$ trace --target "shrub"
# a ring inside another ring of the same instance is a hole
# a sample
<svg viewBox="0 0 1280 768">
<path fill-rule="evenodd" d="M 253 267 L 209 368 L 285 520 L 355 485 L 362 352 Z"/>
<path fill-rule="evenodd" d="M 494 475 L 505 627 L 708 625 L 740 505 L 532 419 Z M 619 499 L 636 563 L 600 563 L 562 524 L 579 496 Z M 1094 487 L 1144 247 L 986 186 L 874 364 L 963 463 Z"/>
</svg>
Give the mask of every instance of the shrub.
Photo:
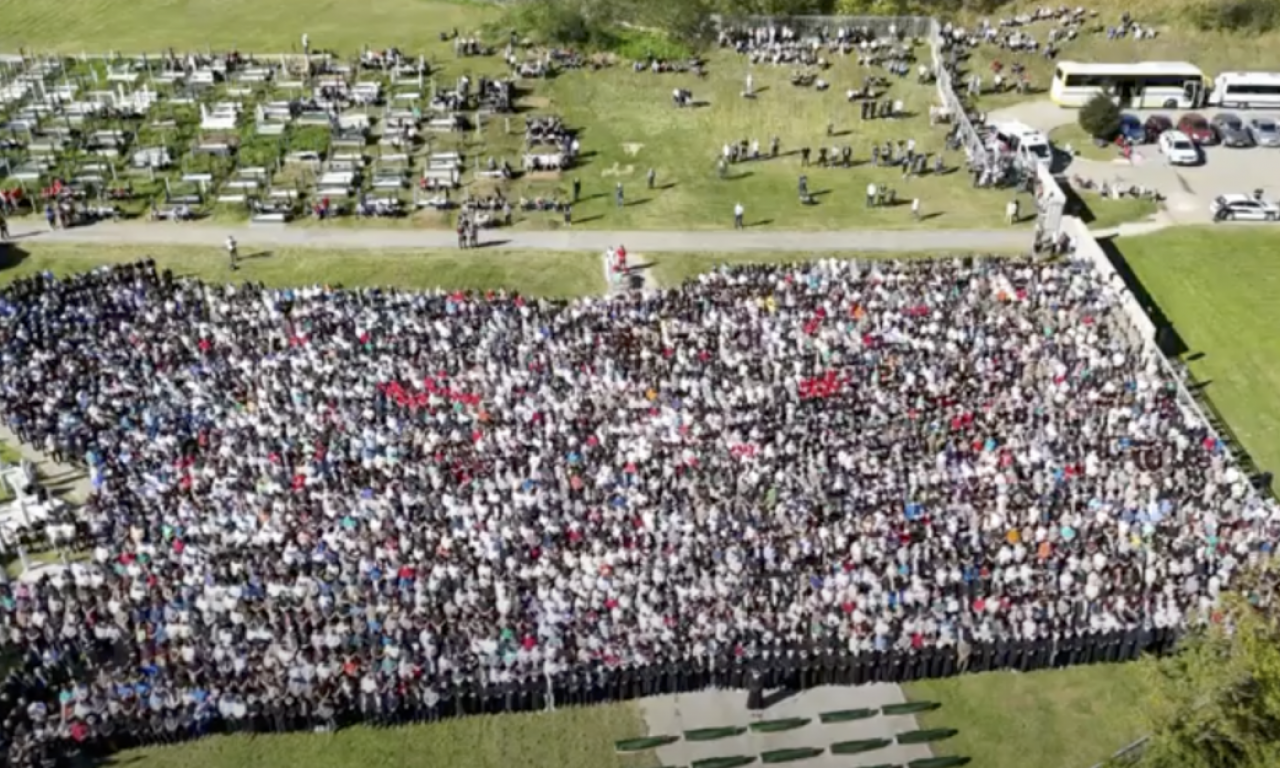
<svg viewBox="0 0 1280 768">
<path fill-rule="evenodd" d="M 1259 34 L 1271 31 L 1280 23 L 1280 0 L 1203 0 L 1189 8 L 1191 21 L 1203 31 L 1229 32 L 1243 32 Z"/>
<path fill-rule="evenodd" d="M 1099 93 L 1092 98 L 1081 107 L 1078 116 L 1078 124 L 1089 136 L 1109 141 L 1118 134 L 1121 124 L 1121 110 L 1107 94 Z"/>
</svg>

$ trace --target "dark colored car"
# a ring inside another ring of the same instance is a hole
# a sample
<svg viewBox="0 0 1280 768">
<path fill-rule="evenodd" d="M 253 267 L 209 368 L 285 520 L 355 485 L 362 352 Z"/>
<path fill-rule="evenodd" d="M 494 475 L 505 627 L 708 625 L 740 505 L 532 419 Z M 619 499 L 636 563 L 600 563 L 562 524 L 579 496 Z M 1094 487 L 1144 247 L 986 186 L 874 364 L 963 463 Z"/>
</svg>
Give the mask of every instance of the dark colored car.
<svg viewBox="0 0 1280 768">
<path fill-rule="evenodd" d="M 1119 130 L 1119 135 L 1123 138 L 1132 143 L 1143 143 L 1146 139 L 1146 134 L 1141 119 L 1136 115 L 1129 113 L 1122 113 Z"/>
<path fill-rule="evenodd" d="M 1161 114 L 1155 114 L 1148 117 L 1144 123 L 1144 128 L 1147 143 L 1155 143 L 1162 134 L 1169 130 L 1174 130 L 1174 125 L 1172 121 L 1168 116 Z"/>
<path fill-rule="evenodd" d="M 1214 116 L 1212 123 L 1217 135 L 1218 142 L 1223 146 L 1235 148 L 1254 147 L 1254 140 L 1244 122 L 1238 115 L 1228 112 L 1222 112 Z"/>
<path fill-rule="evenodd" d="M 1216 141 L 1216 133 L 1207 119 L 1198 113 L 1189 113 L 1182 116 L 1177 125 L 1177 129 L 1186 135 L 1199 145 L 1213 145 Z"/>
</svg>

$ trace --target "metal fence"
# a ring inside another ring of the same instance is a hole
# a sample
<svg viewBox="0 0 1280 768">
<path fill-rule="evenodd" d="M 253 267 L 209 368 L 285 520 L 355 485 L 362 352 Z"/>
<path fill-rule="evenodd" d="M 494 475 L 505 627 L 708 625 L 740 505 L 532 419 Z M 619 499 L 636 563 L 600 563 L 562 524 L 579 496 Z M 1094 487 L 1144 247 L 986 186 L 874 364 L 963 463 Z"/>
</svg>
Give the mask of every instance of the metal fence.
<svg viewBox="0 0 1280 768">
<path fill-rule="evenodd" d="M 929 39 L 937 88 L 941 105 L 948 112 L 957 128 L 958 137 L 966 150 L 966 154 L 972 159 L 977 160 L 986 149 L 955 89 L 955 85 L 950 72 L 944 64 L 942 28 L 937 19 L 930 19 Z"/>
</svg>

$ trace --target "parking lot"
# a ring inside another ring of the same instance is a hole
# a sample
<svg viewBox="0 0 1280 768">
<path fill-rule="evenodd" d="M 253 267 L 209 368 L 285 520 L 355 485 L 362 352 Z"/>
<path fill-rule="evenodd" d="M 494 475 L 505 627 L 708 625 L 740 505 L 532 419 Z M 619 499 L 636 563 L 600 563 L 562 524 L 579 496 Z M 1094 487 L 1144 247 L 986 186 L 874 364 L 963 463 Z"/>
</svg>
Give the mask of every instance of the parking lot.
<svg viewBox="0 0 1280 768">
<path fill-rule="evenodd" d="M 1227 148 L 1219 146 L 1203 147 L 1204 162 L 1197 166 L 1172 167 L 1168 165 L 1153 143 L 1135 148 L 1132 162 L 1120 158 L 1107 162 L 1077 158 L 1071 161 L 1065 172 L 1067 178 L 1078 177 L 1110 185 L 1138 185 L 1153 188 L 1166 197 L 1166 212 L 1173 223 L 1188 224 L 1212 222 L 1210 206 L 1214 198 L 1222 194 L 1247 193 L 1262 188 L 1267 198 L 1274 201 L 1280 199 L 1280 148 Z M 1021 122 L 1047 134 L 1053 129 L 1077 121 L 1077 110 L 1062 108 L 1046 100 L 1026 103 L 988 114 L 988 123 Z M 1224 110 L 1236 113 L 1245 121 L 1264 114 L 1280 119 L 1280 111 L 1252 110 Z M 1175 122 L 1185 111 L 1147 111 L 1127 110 L 1143 118 L 1156 113 L 1166 114 Z M 1220 110 L 1195 110 L 1210 119 Z"/>
</svg>

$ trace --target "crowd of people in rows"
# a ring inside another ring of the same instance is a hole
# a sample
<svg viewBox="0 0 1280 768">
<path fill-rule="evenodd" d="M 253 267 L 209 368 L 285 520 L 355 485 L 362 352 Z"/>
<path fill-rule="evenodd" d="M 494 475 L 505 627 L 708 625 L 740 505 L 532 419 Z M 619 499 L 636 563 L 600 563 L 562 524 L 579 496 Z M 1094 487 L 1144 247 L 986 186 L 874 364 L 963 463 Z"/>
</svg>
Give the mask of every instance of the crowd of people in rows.
<svg viewBox="0 0 1280 768">
<path fill-rule="evenodd" d="M 24 441 L 87 467 L 94 491 L 77 515 L 87 563 L 0 586 L 0 645 L 16 662 L 0 693 L 0 738 L 12 764 L 31 764 L 80 742 L 106 747 L 226 729 L 305 727 L 420 708 L 497 686 L 553 689 L 567 675 L 723 658 L 749 663 L 796 647 L 848 655 L 921 652 L 1142 630 L 1166 632 L 1206 620 L 1235 573 L 1270 553 L 1279 520 L 1212 433 L 1178 402 L 1176 385 L 1117 331 L 1116 294 L 1083 262 L 957 259 L 742 266 L 706 274 L 675 289 L 558 303 L 510 294 L 205 284 L 140 262 L 59 280 L 47 274 L 11 284 L 0 302 L 0 414 Z"/>
</svg>

